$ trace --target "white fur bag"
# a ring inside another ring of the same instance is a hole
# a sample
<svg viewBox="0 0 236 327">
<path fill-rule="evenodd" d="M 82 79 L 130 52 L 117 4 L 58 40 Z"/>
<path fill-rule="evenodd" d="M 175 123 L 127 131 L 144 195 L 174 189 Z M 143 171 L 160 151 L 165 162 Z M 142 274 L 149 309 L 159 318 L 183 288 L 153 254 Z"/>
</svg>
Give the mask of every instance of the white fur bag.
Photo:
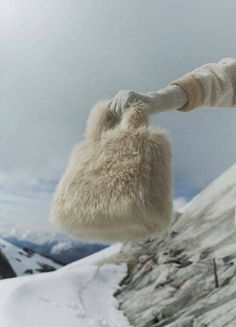
<svg viewBox="0 0 236 327">
<path fill-rule="evenodd" d="M 76 146 L 72 152 L 68 166 L 57 187 L 53 198 L 50 216 L 52 221 L 59 225 L 64 231 L 85 241 L 97 241 L 108 242 L 136 240 L 140 240 L 159 233 L 167 228 L 172 218 L 172 193 L 171 150 L 169 135 L 165 130 L 148 126 L 148 110 L 143 103 L 137 102 L 125 111 L 121 119 L 117 122 L 107 109 L 105 100 L 96 104 L 91 111 L 88 119 L 85 140 Z"/>
</svg>

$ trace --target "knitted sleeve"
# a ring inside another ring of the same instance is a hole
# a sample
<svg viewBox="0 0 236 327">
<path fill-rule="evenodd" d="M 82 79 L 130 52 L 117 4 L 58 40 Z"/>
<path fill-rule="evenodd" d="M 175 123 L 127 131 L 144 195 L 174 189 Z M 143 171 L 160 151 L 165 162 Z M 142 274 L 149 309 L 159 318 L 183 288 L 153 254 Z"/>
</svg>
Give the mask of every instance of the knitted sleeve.
<svg viewBox="0 0 236 327">
<path fill-rule="evenodd" d="M 236 107 L 236 58 L 225 57 L 216 63 L 209 63 L 199 67 L 194 70 L 171 82 L 169 85 L 178 85 L 183 88 L 187 95 L 188 101 L 186 104 L 177 110 L 185 112 L 191 111 L 197 107 L 201 106 L 218 108 L 223 107 Z"/>
</svg>

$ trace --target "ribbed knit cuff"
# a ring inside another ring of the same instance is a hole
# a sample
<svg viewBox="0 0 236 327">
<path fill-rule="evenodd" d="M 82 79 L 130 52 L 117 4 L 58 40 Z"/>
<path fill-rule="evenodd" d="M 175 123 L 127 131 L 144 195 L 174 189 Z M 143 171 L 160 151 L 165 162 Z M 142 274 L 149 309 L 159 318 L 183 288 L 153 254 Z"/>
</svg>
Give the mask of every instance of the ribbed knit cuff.
<svg viewBox="0 0 236 327">
<path fill-rule="evenodd" d="M 193 110 L 193 109 L 202 105 L 204 101 L 205 96 L 203 87 L 201 83 L 198 79 L 191 75 L 186 75 L 172 82 L 168 85 L 177 85 L 183 88 L 187 95 L 188 101 L 183 107 L 176 109 L 183 112 L 188 112 Z"/>
</svg>

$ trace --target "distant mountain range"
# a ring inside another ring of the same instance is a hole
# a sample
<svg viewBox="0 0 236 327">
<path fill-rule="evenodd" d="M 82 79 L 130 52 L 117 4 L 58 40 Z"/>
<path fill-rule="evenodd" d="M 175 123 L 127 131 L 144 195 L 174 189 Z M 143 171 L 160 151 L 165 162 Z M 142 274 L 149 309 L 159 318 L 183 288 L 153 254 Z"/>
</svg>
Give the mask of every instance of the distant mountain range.
<svg viewBox="0 0 236 327">
<path fill-rule="evenodd" d="M 43 256 L 50 258 L 59 262 L 64 265 L 87 256 L 107 247 L 107 245 L 103 244 L 94 244 L 82 243 L 78 241 L 72 239 L 59 233 L 30 233 L 27 237 L 23 237 L 18 233 L 17 235 L 4 237 L 4 239 L 18 247 L 23 248 L 27 248 L 32 250 L 38 253 Z"/>
<path fill-rule="evenodd" d="M 16 232 L 11 235 L 0 238 L 0 279 L 25 275 L 43 272 L 53 271 L 60 267 L 92 254 L 107 247 L 105 244 L 93 244 L 81 243 L 62 234 L 58 233 L 28 232 L 21 235 L 21 232 Z"/>
</svg>

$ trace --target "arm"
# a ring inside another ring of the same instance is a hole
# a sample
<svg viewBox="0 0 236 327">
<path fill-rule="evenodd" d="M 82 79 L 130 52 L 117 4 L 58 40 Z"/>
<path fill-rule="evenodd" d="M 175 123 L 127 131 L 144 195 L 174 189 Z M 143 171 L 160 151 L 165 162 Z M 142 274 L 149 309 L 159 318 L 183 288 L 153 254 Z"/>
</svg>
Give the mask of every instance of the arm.
<svg viewBox="0 0 236 327">
<path fill-rule="evenodd" d="M 109 101 L 108 108 L 114 113 L 120 115 L 129 105 L 129 103 L 135 100 L 141 100 L 149 105 L 150 111 L 150 115 L 164 111 L 176 109 L 183 112 L 188 112 L 198 107 L 212 107 L 216 108 L 225 107 L 236 107 L 236 58 L 224 58 L 216 63 L 209 63 L 199 67 L 192 71 L 173 81 L 166 87 L 157 91 L 154 91 L 143 94 L 128 90 L 121 90 L 114 98 Z"/>
<path fill-rule="evenodd" d="M 186 104 L 177 110 L 185 112 L 191 111 L 198 107 L 210 107 L 214 108 L 229 107 L 236 107 L 236 58 L 224 58 L 216 63 L 209 63 L 195 69 L 176 80 L 171 82 L 169 85 L 177 85 L 183 88 L 187 95 L 188 101 Z"/>
<path fill-rule="evenodd" d="M 147 104 L 147 108 L 149 109 L 149 114 L 156 114 L 154 113 L 180 108 L 187 103 L 187 97 L 186 93 L 183 88 L 177 85 L 168 85 L 168 86 L 157 91 L 152 91 L 144 94 L 135 92 L 131 90 L 122 90 L 117 93 L 114 98 L 110 99 L 108 102 L 107 109 L 116 117 L 120 117 L 125 110 L 127 108 L 135 101 L 141 101 Z"/>
</svg>

